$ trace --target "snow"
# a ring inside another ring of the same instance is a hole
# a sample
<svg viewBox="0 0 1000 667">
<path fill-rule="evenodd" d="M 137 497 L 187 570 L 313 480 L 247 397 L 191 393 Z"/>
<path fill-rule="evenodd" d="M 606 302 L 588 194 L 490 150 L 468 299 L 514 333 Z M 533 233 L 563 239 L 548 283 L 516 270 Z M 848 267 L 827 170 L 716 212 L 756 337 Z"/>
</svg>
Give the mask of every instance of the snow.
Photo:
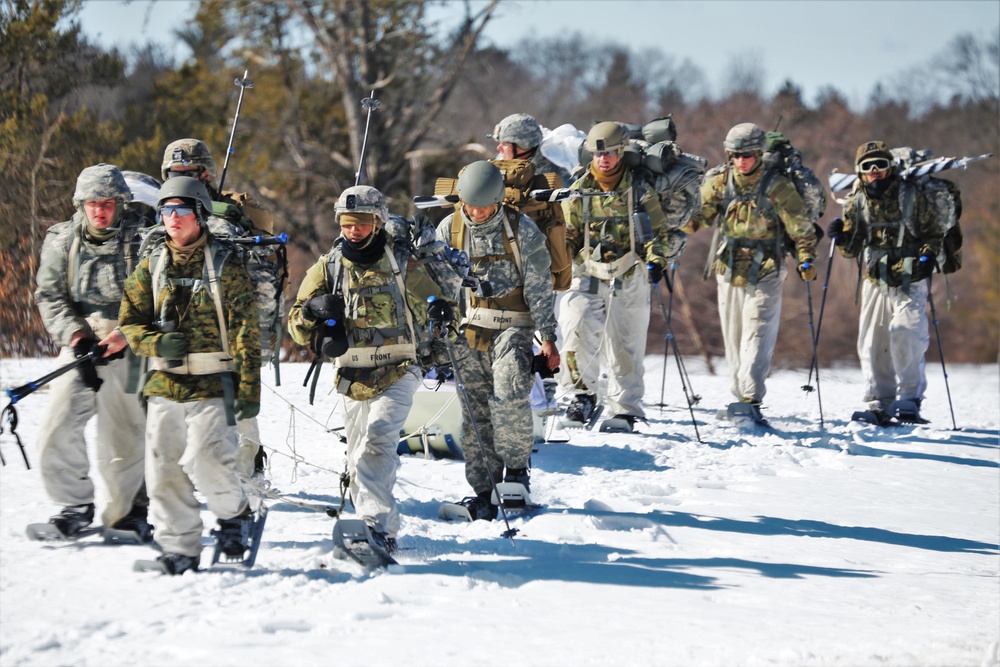
<svg viewBox="0 0 1000 667">
<path fill-rule="evenodd" d="M 398 568 L 372 574 L 331 556 L 333 518 L 273 499 L 256 567 L 248 572 L 203 572 L 174 577 L 132 572 L 133 560 L 156 556 L 148 546 L 106 546 L 96 538 L 54 546 L 26 540 L 25 525 L 54 514 L 35 469 L 25 470 L 6 422 L 0 448 L 8 463 L 0 472 L 0 665 L 286 665 L 335 664 L 463 666 L 474 665 L 957 665 L 1000 666 L 1000 369 L 995 365 L 948 368 L 958 430 L 952 431 L 942 372 L 931 364 L 925 414 L 932 424 L 884 430 L 848 421 L 860 402 L 860 372 L 855 368 L 823 369 L 821 384 L 826 429 L 819 430 L 816 394 L 804 394 L 805 371 L 774 372 L 765 408 L 776 434 L 716 421 L 715 412 L 729 401 L 725 370 L 712 377 L 697 359 L 689 359 L 690 384 L 704 398 L 696 408 L 702 443 L 697 443 L 673 364 L 667 368 L 666 408 L 648 407 L 649 422 L 634 435 L 573 431 L 570 442 L 541 444 L 533 458 L 532 495 L 548 509 L 530 518 L 512 518 L 516 543 L 500 538 L 503 523 L 449 524 L 436 519 L 437 505 L 467 494 L 461 462 L 404 455 L 397 492 L 404 518 Z M 336 394 L 323 394 L 309 407 L 304 364 L 285 364 L 280 388 L 266 370 L 261 430 L 272 455 L 269 474 L 274 488 L 304 502 L 337 506 L 344 448 L 332 430 L 341 424 Z M 36 463 L 35 439 L 48 394 L 43 390 L 18 402 L 18 432 Z M 52 371 L 54 359 L 0 360 L 0 386 L 14 387 Z M 647 402 L 659 402 L 662 357 L 647 356 Z M 328 388 L 333 374 L 326 368 L 319 386 Z M 214 518 L 205 511 L 205 544 Z"/>
</svg>

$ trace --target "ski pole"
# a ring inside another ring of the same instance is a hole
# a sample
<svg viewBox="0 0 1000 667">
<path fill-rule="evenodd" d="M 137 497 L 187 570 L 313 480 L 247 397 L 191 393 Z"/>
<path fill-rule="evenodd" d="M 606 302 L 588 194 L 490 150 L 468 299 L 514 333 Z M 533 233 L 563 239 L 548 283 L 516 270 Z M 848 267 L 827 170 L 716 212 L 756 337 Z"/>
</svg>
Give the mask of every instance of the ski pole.
<svg viewBox="0 0 1000 667">
<path fill-rule="evenodd" d="M 928 277 L 928 302 L 930 306 L 932 322 L 934 327 L 936 340 L 943 373 L 946 390 L 952 422 L 953 422 L 953 430 L 959 430 L 955 420 L 953 405 L 950 390 L 941 340 L 931 288 L 932 286 L 930 277 Z"/>
<path fill-rule="evenodd" d="M 241 89 L 238 100 L 237 107 L 226 152 L 226 156 L 218 187 L 218 193 L 222 192 L 231 156 L 233 152 L 233 146 L 235 134 L 240 114 L 243 99 L 246 89 L 253 87 L 253 83 L 248 77 L 248 70 L 245 70 L 244 75 L 242 79 L 238 78 L 234 79 L 234 85 L 239 86 Z"/>
<path fill-rule="evenodd" d="M 5 407 L 0 415 L 0 436 L 4 430 L 3 422 L 5 421 L 10 424 L 10 432 L 13 435 L 21 453 L 27 469 L 31 469 L 24 445 L 16 431 L 18 423 L 18 418 L 13 398 L 12 401 Z M 6 467 L 6 460 L 0 452 L 0 464 Z"/>
<path fill-rule="evenodd" d="M 651 285 L 652 291 L 656 294 L 666 327 L 665 332 L 665 337 L 671 344 L 678 368 L 681 380 L 682 388 L 687 401 L 697 441 L 703 444 L 699 433 L 696 419 L 693 410 L 693 405 L 700 401 L 700 396 L 695 395 L 692 389 L 689 392 L 689 382 L 686 376 L 686 370 L 681 359 L 678 347 L 670 326 L 666 309 L 657 284 Z"/>
<path fill-rule="evenodd" d="M 355 186 L 359 185 L 362 175 L 365 155 L 372 111 L 381 108 L 381 102 L 374 97 L 374 88 L 368 97 L 361 100 L 361 107 L 367 110 L 367 116 L 365 129 L 357 173 L 356 174 Z"/>
<path fill-rule="evenodd" d="M 457 362 L 453 345 L 448 336 L 449 330 L 443 321 L 439 321 L 439 332 L 445 345 L 456 383 L 456 389 L 462 400 L 465 412 L 471 424 L 490 482 L 493 492 L 496 496 L 501 514 L 507 529 L 501 536 L 509 539 L 515 547 L 514 536 L 519 531 L 510 527 L 509 521 L 494 477 L 490 468 L 488 455 L 472 411 L 471 403 L 466 393 Z M 428 303 L 432 303 L 436 298 L 432 296 L 427 299 Z"/>
<path fill-rule="evenodd" d="M 813 390 L 811 383 L 813 370 L 815 369 L 818 375 L 818 360 L 817 351 L 825 307 L 829 281 L 830 280 L 832 265 L 837 237 L 831 237 L 831 243 L 828 257 L 827 270 L 822 288 L 823 292 L 814 337 L 815 343 L 813 356 L 806 385 L 801 387 L 804 391 L 809 392 Z"/>
<path fill-rule="evenodd" d="M 672 262 L 670 268 L 670 275 L 667 279 L 667 287 L 669 293 L 665 327 L 669 327 L 671 322 L 673 298 L 674 294 L 673 289 L 673 281 L 675 274 L 676 266 L 676 262 Z M 662 415 L 662 410 L 665 405 L 664 399 L 665 387 L 665 380 L 668 352 L 669 354 L 669 341 L 665 336 L 664 341 L 664 358 L 661 379 L 661 391 L 660 400 L 658 404 Z"/>
<path fill-rule="evenodd" d="M 810 379 L 812 372 L 812 367 L 815 367 L 816 375 L 816 389 L 819 407 L 820 421 L 820 428 L 824 429 L 824 418 L 820 387 L 820 377 L 818 365 L 818 340 L 817 342 L 818 333 L 814 326 L 814 315 L 810 281 L 804 281 L 806 284 L 809 319 L 810 335 L 812 346 L 812 362 L 810 370 Z M 805 263 L 803 268 L 809 268 L 809 264 Z M 811 385 L 807 391 L 812 391 Z"/>
</svg>

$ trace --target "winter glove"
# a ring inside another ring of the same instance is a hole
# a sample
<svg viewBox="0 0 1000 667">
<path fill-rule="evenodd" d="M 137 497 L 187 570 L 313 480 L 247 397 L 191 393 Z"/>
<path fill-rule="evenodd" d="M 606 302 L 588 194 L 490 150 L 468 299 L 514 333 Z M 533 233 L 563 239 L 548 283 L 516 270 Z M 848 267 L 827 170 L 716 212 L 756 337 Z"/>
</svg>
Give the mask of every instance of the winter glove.
<svg viewBox="0 0 1000 667">
<path fill-rule="evenodd" d="M 844 244 L 844 222 L 841 217 L 836 217 L 830 224 L 827 230 L 827 234 L 833 241 L 836 245 L 841 246 Z"/>
<path fill-rule="evenodd" d="M 186 354 L 188 350 L 188 342 L 184 333 L 177 332 L 163 333 L 156 345 L 156 356 L 169 360 L 181 360 Z"/>
<path fill-rule="evenodd" d="M 106 365 L 107 360 L 99 359 L 107 348 L 98 344 L 98 339 L 94 338 L 83 338 L 73 348 L 74 355 L 78 359 L 93 353 L 93 357 L 92 362 L 96 365 Z"/>
<path fill-rule="evenodd" d="M 433 322 L 443 324 L 448 324 L 454 320 L 454 311 L 452 307 L 446 300 L 437 298 L 429 302 L 427 308 L 427 312 L 429 319 Z"/>
<path fill-rule="evenodd" d="M 252 401 L 244 401 L 236 400 L 234 407 L 234 413 L 237 420 L 241 421 L 255 418 L 259 414 L 260 408 L 260 403 Z"/>
<path fill-rule="evenodd" d="M 781 133 L 776 131 L 766 132 L 766 143 L 768 151 L 772 151 L 777 147 L 784 145 L 790 145 L 789 140 Z"/>
<path fill-rule="evenodd" d="M 815 259 L 807 259 L 798 265 L 797 270 L 800 276 L 803 281 L 814 281 L 817 277 L 817 270 L 815 264 Z"/>
<path fill-rule="evenodd" d="M 650 283 L 657 286 L 663 277 L 663 268 L 660 264 L 653 262 L 647 263 L 647 271 Z"/>
<path fill-rule="evenodd" d="M 318 356 L 325 356 L 333 359 L 343 355 L 349 347 L 349 343 L 346 332 L 346 328 L 342 321 L 337 320 L 333 325 L 325 323 L 313 331 L 310 346 L 311 351 Z"/>
<path fill-rule="evenodd" d="M 928 245 L 923 245 L 919 252 L 919 261 L 922 263 L 929 263 L 933 264 L 936 258 L 936 255 Z"/>
<path fill-rule="evenodd" d="M 301 310 L 303 317 L 309 320 L 315 321 L 322 320 L 334 320 L 341 323 L 345 318 L 345 308 L 343 298 L 330 294 L 311 298 L 304 303 Z"/>
<path fill-rule="evenodd" d="M 98 375 L 96 369 L 94 359 L 88 359 L 77 367 L 84 385 L 96 392 L 100 389 L 103 381 Z M 95 358 L 103 353 L 104 347 L 97 344 L 98 342 L 96 338 L 84 338 L 77 343 L 73 348 L 74 355 L 78 359 L 85 357 L 93 351 Z"/>
</svg>

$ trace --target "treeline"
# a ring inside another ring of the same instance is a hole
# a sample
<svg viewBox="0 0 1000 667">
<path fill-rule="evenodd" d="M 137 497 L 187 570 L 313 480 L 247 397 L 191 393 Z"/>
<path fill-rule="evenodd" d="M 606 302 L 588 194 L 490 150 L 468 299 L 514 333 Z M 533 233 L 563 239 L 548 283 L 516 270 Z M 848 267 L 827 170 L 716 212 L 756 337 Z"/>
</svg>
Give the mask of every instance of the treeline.
<svg viewBox="0 0 1000 667">
<path fill-rule="evenodd" d="M 602 119 L 641 123 L 672 112 L 683 150 L 723 162 L 722 138 L 733 124 L 752 120 L 769 130 L 777 121 L 818 175 L 851 169 L 855 146 L 874 137 L 950 156 L 1000 152 L 1000 99 L 997 70 L 999 34 L 984 43 L 969 35 L 957 36 L 946 51 L 875 89 L 864 112 L 854 112 L 837 90 L 827 87 L 813 104 L 806 104 L 793 81 L 773 95 L 764 94 L 764 74 L 752 60 L 734 62 L 721 92 L 710 96 L 705 78 L 691 59 L 571 37 L 525 42 L 509 50 L 481 47 L 479 36 L 496 8 L 496 1 L 443 34 L 427 20 L 424 3 L 407 0 L 267 0 L 251 3 L 228 0 L 202 0 L 195 18 L 178 34 L 193 56 L 175 64 L 151 46 L 127 54 L 88 42 L 74 21 L 77 5 L 69 0 L 0 0 L 0 274 L 0 354 L 29 355 L 53 351 L 32 299 L 39 250 L 47 227 L 72 215 L 71 197 L 77 173 L 88 165 L 104 161 L 159 177 L 163 147 L 174 139 L 191 136 L 204 139 L 222 165 L 240 89 L 232 83 L 248 69 L 255 86 L 246 92 L 226 186 L 247 191 L 269 205 L 291 238 L 292 290 L 308 265 L 334 240 L 333 205 L 343 188 L 354 184 L 367 118 L 359 102 L 373 91 L 383 106 L 371 114 L 363 180 L 390 195 L 393 212 L 409 216 L 411 196 L 430 193 L 436 176 L 454 175 L 462 164 L 492 154 L 493 144 L 484 137 L 499 119 L 513 112 L 530 112 L 549 128 L 568 122 L 583 130 Z M 1000 342 L 1000 226 L 999 157 L 945 175 L 960 185 L 964 199 L 965 267 L 946 282 L 936 276 L 934 292 L 948 361 L 995 362 Z M 685 353 L 722 356 L 714 282 L 701 279 L 710 232 L 691 237 L 678 269 L 673 328 Z M 828 289 L 820 357 L 823 364 L 855 360 L 857 265 L 836 256 Z M 806 288 L 795 278 L 789 279 L 775 363 L 784 366 L 808 365 L 811 354 Z M 658 308 L 651 321 L 650 353 L 662 349 L 663 330 Z M 841 210 L 831 194 L 823 228 Z M 822 279 L 811 287 L 816 311 L 823 294 Z M 828 244 L 820 244 L 820 276 L 825 275 Z"/>
</svg>

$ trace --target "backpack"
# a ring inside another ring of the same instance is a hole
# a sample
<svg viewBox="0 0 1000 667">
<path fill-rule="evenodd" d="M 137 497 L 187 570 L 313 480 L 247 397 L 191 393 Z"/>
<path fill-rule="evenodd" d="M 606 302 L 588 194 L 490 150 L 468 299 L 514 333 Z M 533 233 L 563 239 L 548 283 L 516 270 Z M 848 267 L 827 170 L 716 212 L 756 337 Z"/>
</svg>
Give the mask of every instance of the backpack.
<svg viewBox="0 0 1000 667">
<path fill-rule="evenodd" d="M 532 163 L 527 160 L 491 160 L 500 170 L 504 178 L 505 190 L 504 205 L 528 216 L 545 236 L 547 249 L 550 255 L 554 291 L 566 291 L 572 282 L 572 255 L 566 240 L 566 226 L 561 207 L 558 203 L 542 202 L 532 199 L 528 194 L 533 190 L 553 189 L 562 187 L 561 179 L 555 174 L 536 174 Z M 456 195 L 457 179 L 438 178 L 435 184 L 434 195 Z"/>
<path fill-rule="evenodd" d="M 962 257 L 963 235 L 959 222 L 962 211 L 961 193 L 956 184 L 949 180 L 928 175 L 906 177 L 907 181 L 914 184 L 927 195 L 936 212 L 935 219 L 944 232 L 943 242 L 937 258 L 937 267 L 940 272 L 946 274 L 954 273 L 962 267 Z M 929 150 L 915 150 L 909 147 L 892 148 L 890 152 L 902 163 L 903 170 L 934 157 Z"/>
</svg>

